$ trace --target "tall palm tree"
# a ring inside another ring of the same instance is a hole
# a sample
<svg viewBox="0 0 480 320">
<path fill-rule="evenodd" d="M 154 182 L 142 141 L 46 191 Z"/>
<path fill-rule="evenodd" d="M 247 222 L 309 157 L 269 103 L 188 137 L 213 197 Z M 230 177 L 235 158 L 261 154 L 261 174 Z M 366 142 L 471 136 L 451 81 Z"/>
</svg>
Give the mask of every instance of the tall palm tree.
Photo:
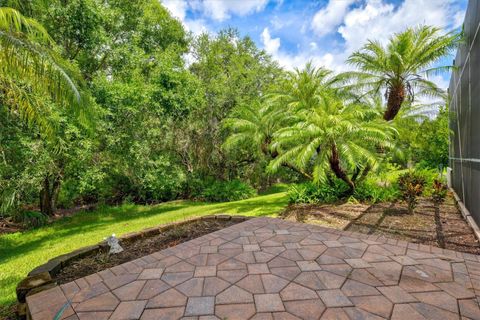
<svg viewBox="0 0 480 320">
<path fill-rule="evenodd" d="M 15 9 L 0 6 L 0 107 L 4 106 L 29 124 L 37 124 L 43 133 L 51 136 L 53 132 L 53 123 L 48 120 L 48 106 L 50 101 L 65 107 L 70 107 L 80 112 L 84 111 L 81 107 L 86 102 L 77 85 L 82 83 L 81 77 L 75 67 L 60 57 L 54 50 L 54 43 L 44 28 L 35 20 L 24 16 Z"/>
<path fill-rule="evenodd" d="M 343 98 L 344 94 L 332 85 L 336 82 L 330 72 L 324 69 L 316 69 L 309 65 L 304 70 L 293 73 L 291 80 L 291 87 L 299 89 L 283 93 L 281 100 L 289 102 L 284 108 L 294 111 L 297 118 L 296 124 L 282 128 L 275 133 L 273 147 L 279 152 L 279 156 L 272 160 L 269 166 L 269 170 L 276 171 L 281 164 L 290 163 L 303 169 L 311 168 L 314 180 L 323 180 L 330 171 L 349 186 L 352 192 L 355 187 L 355 181 L 361 169 L 368 170 L 377 163 L 377 150 L 390 146 L 390 139 L 394 132 L 394 129 L 379 122 L 374 108 L 370 106 L 356 102 L 352 103 Z"/>
<path fill-rule="evenodd" d="M 434 83 L 428 80 L 428 76 L 451 69 L 451 66 L 434 66 L 455 48 L 460 40 L 460 35 L 456 33 L 441 34 L 441 29 L 429 26 L 421 26 L 414 28 L 409 28 L 402 32 L 395 34 L 384 47 L 379 41 L 370 41 L 358 51 L 354 53 L 348 58 L 347 62 L 357 67 L 359 71 L 345 73 L 344 76 L 352 81 L 349 87 L 355 89 L 364 90 L 366 94 L 374 94 L 384 90 L 387 103 L 383 116 L 386 121 L 394 119 L 405 101 L 413 102 L 415 96 L 442 97 L 446 93 Z"/>
</svg>

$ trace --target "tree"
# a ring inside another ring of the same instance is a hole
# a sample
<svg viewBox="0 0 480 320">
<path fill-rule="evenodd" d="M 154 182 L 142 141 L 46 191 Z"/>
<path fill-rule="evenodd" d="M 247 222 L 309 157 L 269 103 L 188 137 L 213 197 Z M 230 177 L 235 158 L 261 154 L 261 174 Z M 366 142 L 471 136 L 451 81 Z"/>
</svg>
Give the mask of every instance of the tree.
<svg viewBox="0 0 480 320">
<path fill-rule="evenodd" d="M 445 94 L 443 90 L 439 88 L 432 81 L 428 80 L 428 76 L 444 71 L 450 70 L 452 66 L 435 66 L 456 47 L 460 39 L 460 35 L 453 32 L 441 35 L 441 29 L 429 26 L 420 26 L 415 28 L 409 28 L 402 32 L 394 35 L 385 47 L 378 41 L 370 41 L 358 51 L 354 53 L 348 58 L 347 62 L 357 67 L 359 71 L 348 72 L 343 75 L 352 82 L 348 85 L 353 89 L 365 90 L 367 94 L 375 94 L 384 89 L 387 103 L 383 116 L 386 121 L 394 119 L 405 101 L 413 102 L 416 96 L 441 97 Z"/>
<path fill-rule="evenodd" d="M 443 106 L 436 117 L 426 119 L 420 124 L 412 142 L 412 151 L 414 159 L 416 162 L 423 166 L 431 168 L 445 168 L 448 166 L 449 158 L 449 149 L 448 151 L 450 137 L 452 133 L 449 127 L 449 113 L 448 106 Z"/>
<path fill-rule="evenodd" d="M 242 106 L 236 109 L 229 118 L 224 120 L 224 126 L 228 129 L 230 133 L 223 146 L 228 150 L 238 150 L 247 149 L 254 154 L 258 154 L 258 152 L 269 161 L 276 158 L 279 154 L 272 146 L 275 133 L 289 124 L 293 124 L 296 119 L 295 115 L 287 112 L 276 105 L 268 102 L 268 99 L 263 105 L 256 103 L 251 106 Z M 312 176 L 303 170 L 296 167 L 291 163 L 283 163 L 284 166 L 308 179 L 312 179 Z"/>
<path fill-rule="evenodd" d="M 0 9 L 0 105 L 9 109 L 11 113 L 15 114 L 30 125 L 36 124 L 46 136 L 52 137 L 55 124 L 48 116 L 50 112 L 48 106 L 49 100 L 63 107 L 72 107 L 81 112 L 85 111 L 82 107 L 86 105 L 86 101 L 77 85 L 82 82 L 75 67 L 63 59 L 55 52 L 55 44 L 43 26 L 33 19 L 25 17 L 15 9 L 4 7 Z"/>
<path fill-rule="evenodd" d="M 334 87 L 337 80 L 329 71 L 321 68 L 317 69 L 308 64 L 304 70 L 297 70 L 291 74 L 288 91 L 275 95 L 274 99 L 283 104 L 284 110 L 292 112 L 297 116 L 296 122 L 279 130 L 275 133 L 273 147 L 279 154 L 270 164 L 269 169 L 275 172 L 283 163 L 290 163 L 305 170 L 311 170 L 314 180 L 324 180 L 330 171 L 349 186 L 351 192 L 354 192 L 356 179 L 367 174 L 378 158 L 377 151 L 390 146 L 390 139 L 394 132 L 393 128 L 377 121 L 375 110 L 370 106 L 356 102 L 348 102 L 343 92 Z"/>
<path fill-rule="evenodd" d="M 208 176 L 223 179 L 235 178 L 241 175 L 236 157 L 232 154 L 227 154 L 225 149 L 221 147 L 227 137 L 227 133 L 222 127 L 222 122 L 241 106 L 253 106 L 270 89 L 282 72 L 276 63 L 263 50 L 259 50 L 251 38 L 247 37 L 241 37 L 238 31 L 234 29 L 221 30 L 215 37 L 204 33 L 195 39 L 192 46 L 193 62 L 190 67 L 191 72 L 196 75 L 201 82 L 205 99 L 205 103 L 193 113 L 189 125 L 190 136 L 193 141 L 190 153 L 197 172 L 202 176 Z"/>
<path fill-rule="evenodd" d="M 48 215 L 53 214 L 60 184 L 57 176 L 52 177 L 49 171 L 52 157 L 59 155 L 64 144 L 63 133 L 65 128 L 64 115 L 74 110 L 74 118 L 86 124 L 88 121 L 86 117 L 89 113 L 87 96 L 82 91 L 83 82 L 80 74 L 74 65 L 64 59 L 58 54 L 56 45 L 42 25 L 35 20 L 24 16 L 15 9 L 3 7 L 0 11 L 0 107 L 6 107 L 12 116 L 4 119 L 1 140 L 6 144 L 1 147 L 8 148 L 9 154 L 4 157 L 2 176 L 11 177 L 1 182 L 8 181 L 2 190 L 1 197 L 5 201 L 1 209 L 4 211 L 16 205 L 28 185 L 35 181 L 41 186 L 39 194 L 41 211 Z M 16 157 L 32 160 L 28 169 L 19 167 L 13 162 Z M 2 135 L 9 131 L 16 131 L 20 138 L 17 145 L 10 144 L 13 140 Z M 15 118 L 20 118 L 21 122 L 28 124 L 29 128 L 25 130 L 13 129 Z M 38 180 L 39 167 L 45 170 L 43 179 Z M 35 174 L 25 175 L 31 168 L 36 168 Z M 34 152 L 25 151 L 29 147 L 34 147 Z M 22 186 L 15 183 L 23 180 Z M 36 153 L 40 149 L 43 153 Z"/>
</svg>

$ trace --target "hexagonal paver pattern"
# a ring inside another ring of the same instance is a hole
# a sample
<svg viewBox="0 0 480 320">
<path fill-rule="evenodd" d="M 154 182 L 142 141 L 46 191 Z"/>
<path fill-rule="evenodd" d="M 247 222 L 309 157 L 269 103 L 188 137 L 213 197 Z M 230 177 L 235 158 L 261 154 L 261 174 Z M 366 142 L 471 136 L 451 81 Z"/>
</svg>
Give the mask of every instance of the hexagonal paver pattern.
<svg viewBox="0 0 480 320">
<path fill-rule="evenodd" d="M 61 319 L 194 319 L 198 320 L 219 319 L 317 319 L 480 319 L 480 257 L 406 242 L 269 218 L 256 218 L 167 249 L 27 297 L 28 307 L 34 320 L 51 320 L 59 310 L 64 309 Z"/>
</svg>

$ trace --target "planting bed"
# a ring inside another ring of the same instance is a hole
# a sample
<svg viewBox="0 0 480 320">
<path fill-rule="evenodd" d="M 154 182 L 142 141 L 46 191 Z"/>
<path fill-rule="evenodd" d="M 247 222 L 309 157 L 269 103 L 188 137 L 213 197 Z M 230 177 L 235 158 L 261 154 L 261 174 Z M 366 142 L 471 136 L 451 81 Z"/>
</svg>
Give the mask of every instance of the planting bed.
<svg viewBox="0 0 480 320">
<path fill-rule="evenodd" d="M 72 262 L 61 270 L 54 278 L 59 285 L 97 272 L 150 254 L 176 245 L 204 235 L 224 228 L 240 222 L 237 220 L 225 220 L 213 219 L 211 220 L 194 220 L 189 223 L 181 225 L 161 233 L 152 236 L 139 238 L 132 241 L 123 241 L 122 246 L 125 250 L 118 254 L 110 255 L 104 251 L 82 258 Z"/>
<path fill-rule="evenodd" d="M 401 202 L 391 203 L 380 203 L 371 205 L 363 204 L 349 204 L 351 203 L 324 205 L 295 205 L 288 208 L 284 215 L 287 220 L 294 220 L 373 235 L 383 235 L 415 243 L 437 246 L 443 248 L 476 254 L 480 254 L 480 245 L 471 228 L 462 216 L 452 197 L 448 196 L 445 202 L 437 207 L 429 198 L 421 198 L 413 215 L 407 213 L 406 204 Z"/>
</svg>

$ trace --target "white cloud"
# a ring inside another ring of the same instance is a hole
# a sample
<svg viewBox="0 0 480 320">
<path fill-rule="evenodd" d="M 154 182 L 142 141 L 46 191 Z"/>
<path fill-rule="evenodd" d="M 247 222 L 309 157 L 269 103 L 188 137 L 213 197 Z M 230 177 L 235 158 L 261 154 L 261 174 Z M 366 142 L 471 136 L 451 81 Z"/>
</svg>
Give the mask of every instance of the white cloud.
<svg viewBox="0 0 480 320">
<path fill-rule="evenodd" d="M 465 18 L 465 11 L 461 10 L 457 12 L 454 17 L 454 21 L 453 28 L 457 28 L 462 26 L 463 23 Z"/>
<path fill-rule="evenodd" d="M 337 61 L 335 59 L 334 54 L 329 53 L 322 55 L 315 55 L 310 51 L 295 55 L 296 54 L 290 54 L 280 50 L 281 45 L 281 41 L 279 37 L 273 39 L 268 28 L 265 28 L 261 35 L 262 44 L 266 52 L 270 54 L 282 66 L 289 70 L 293 70 L 295 68 L 302 68 L 307 62 L 312 61 L 315 66 L 323 66 L 330 69 L 340 70 L 344 69 L 343 61 Z M 316 43 L 310 43 L 311 50 L 316 50 Z M 341 62 L 343 65 L 336 64 L 337 62 Z"/>
<path fill-rule="evenodd" d="M 186 30 L 191 32 L 195 34 L 200 34 L 204 32 L 209 32 L 205 19 L 187 19 L 186 16 L 189 5 L 186 0 L 161 0 L 162 5 L 168 9 L 172 16 L 176 18 L 183 23 Z"/>
<path fill-rule="evenodd" d="M 183 0 L 162 0 L 161 2 L 163 6 L 167 8 L 170 12 L 172 16 L 180 20 L 180 21 L 184 21 L 186 14 L 187 6 L 187 2 Z"/>
<path fill-rule="evenodd" d="M 263 10 L 267 4 L 269 0 L 232 0 L 228 1 L 212 0 L 205 0 L 199 1 L 190 2 L 191 7 L 199 11 L 203 11 L 204 15 L 218 21 L 223 21 L 230 18 L 231 14 L 242 16 L 255 12 L 259 12 Z"/>
<path fill-rule="evenodd" d="M 450 0 L 405 0 L 397 9 L 392 3 L 387 3 L 381 0 L 367 0 L 365 5 L 352 10 L 346 14 L 343 23 L 338 30 L 345 41 L 345 45 L 346 51 L 350 53 L 358 49 L 369 39 L 375 39 L 380 41 L 385 44 L 393 34 L 401 31 L 408 27 L 415 26 L 422 24 L 433 25 L 444 28 L 449 26 L 449 22 L 451 22 L 455 13 L 450 10 Z"/>
<path fill-rule="evenodd" d="M 262 41 L 266 52 L 272 55 L 276 55 L 277 54 L 280 47 L 280 38 L 274 38 L 272 39 L 268 28 L 265 28 L 262 33 L 261 36 Z"/>
<path fill-rule="evenodd" d="M 209 33 L 210 31 L 207 26 L 206 21 L 203 19 L 197 19 L 195 20 L 186 20 L 185 19 L 184 24 L 187 30 L 192 32 L 193 34 L 198 35 L 202 33 Z"/>
<path fill-rule="evenodd" d="M 317 12 L 314 16 L 311 24 L 312 28 L 317 35 L 322 36 L 330 33 L 335 30 L 337 26 L 341 24 L 350 6 L 355 0 L 330 0 L 327 6 Z"/>
</svg>

